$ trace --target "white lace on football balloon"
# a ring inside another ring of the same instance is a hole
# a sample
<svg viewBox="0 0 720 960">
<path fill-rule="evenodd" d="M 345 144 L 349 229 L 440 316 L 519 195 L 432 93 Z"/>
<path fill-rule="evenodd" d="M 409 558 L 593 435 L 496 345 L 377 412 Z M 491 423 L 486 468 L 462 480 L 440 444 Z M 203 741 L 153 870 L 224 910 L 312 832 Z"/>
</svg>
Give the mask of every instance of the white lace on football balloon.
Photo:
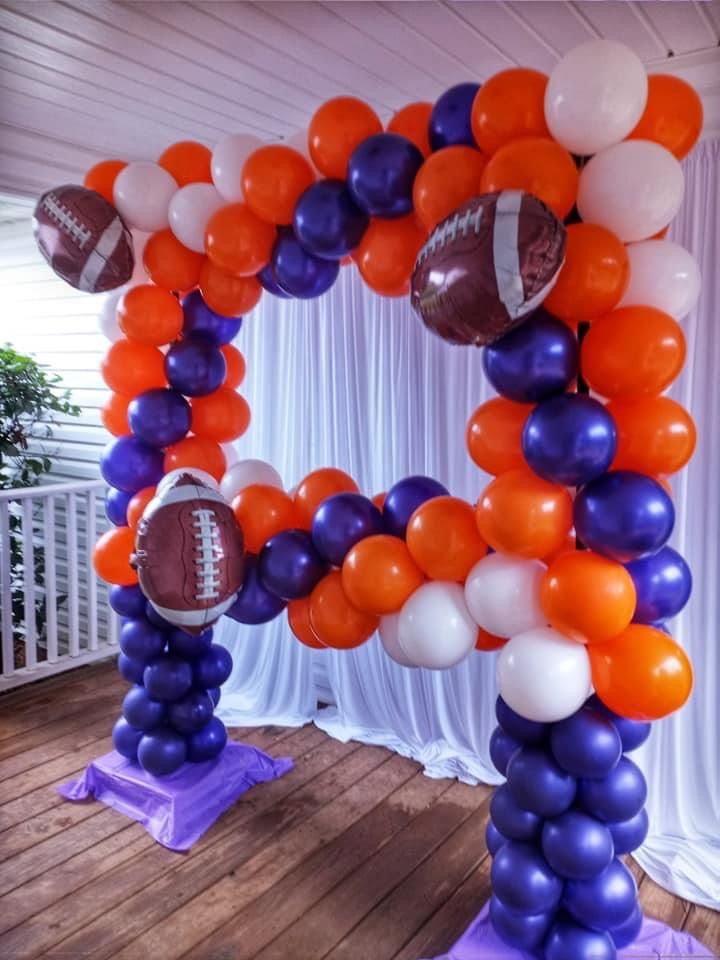
<svg viewBox="0 0 720 960">
<path fill-rule="evenodd" d="M 198 508 L 192 511 L 193 525 L 196 529 L 195 537 L 196 543 L 195 560 L 197 584 L 196 601 L 214 599 L 219 596 L 219 562 L 218 528 L 215 518 L 214 510 L 206 508 Z"/>
<path fill-rule="evenodd" d="M 475 235 L 479 233 L 481 223 L 484 210 L 482 204 L 475 210 L 469 209 L 463 214 L 456 214 L 444 222 L 432 232 L 429 238 L 419 252 L 416 262 L 421 263 L 428 255 L 443 247 L 449 241 L 454 241 L 458 234 L 464 237 L 468 234 L 472 222 Z"/>
<path fill-rule="evenodd" d="M 82 225 L 67 207 L 65 207 L 54 193 L 50 192 L 44 197 L 42 206 L 50 218 L 54 220 L 67 235 L 76 242 L 81 250 L 92 237 L 92 231 Z"/>
</svg>

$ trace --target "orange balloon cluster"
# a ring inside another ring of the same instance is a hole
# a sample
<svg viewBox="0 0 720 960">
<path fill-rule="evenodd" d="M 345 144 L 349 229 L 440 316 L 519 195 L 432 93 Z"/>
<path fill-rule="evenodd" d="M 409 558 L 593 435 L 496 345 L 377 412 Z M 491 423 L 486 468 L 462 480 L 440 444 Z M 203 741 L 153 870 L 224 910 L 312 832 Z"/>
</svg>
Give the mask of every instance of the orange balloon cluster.
<svg viewBox="0 0 720 960">
<path fill-rule="evenodd" d="M 124 294 L 117 307 L 117 317 L 119 325 L 130 341 L 153 346 L 163 346 L 177 339 L 182 331 L 183 321 L 183 311 L 178 301 L 168 290 L 149 284 L 143 284 L 134 287 Z"/>
<path fill-rule="evenodd" d="M 143 265 L 148 276 L 155 285 L 170 291 L 186 292 L 193 289 L 198 283 L 204 258 L 202 254 L 188 249 L 175 236 L 168 228 L 150 236 L 143 250 Z"/>
<path fill-rule="evenodd" d="M 398 612 L 409 596 L 424 582 L 423 572 L 415 562 L 405 542 L 389 535 L 380 534 L 364 538 L 352 548 L 346 556 L 342 568 L 342 588 L 350 603 L 357 609 L 367 614 L 382 615 Z"/>
<path fill-rule="evenodd" d="M 406 530 L 407 547 L 410 555 L 422 572 L 431 579 L 463 582 L 470 570 L 487 552 L 487 548 L 478 531 L 473 507 L 463 500 L 449 496 L 433 497 L 420 506 L 411 517 Z"/>
</svg>

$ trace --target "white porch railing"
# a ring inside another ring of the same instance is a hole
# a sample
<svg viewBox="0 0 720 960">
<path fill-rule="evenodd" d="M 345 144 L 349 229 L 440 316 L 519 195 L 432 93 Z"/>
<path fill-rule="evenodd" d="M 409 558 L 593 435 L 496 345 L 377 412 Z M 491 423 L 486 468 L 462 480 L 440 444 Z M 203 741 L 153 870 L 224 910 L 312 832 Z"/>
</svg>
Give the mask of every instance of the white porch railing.
<svg viewBox="0 0 720 960">
<path fill-rule="evenodd" d="M 92 564 L 92 553 L 99 529 L 106 525 L 102 502 L 103 481 L 82 481 L 0 491 L 0 575 L 2 671 L 0 677 L 0 691 L 107 656 L 117 651 L 117 618 L 107 603 L 107 586 L 98 579 Z"/>
</svg>

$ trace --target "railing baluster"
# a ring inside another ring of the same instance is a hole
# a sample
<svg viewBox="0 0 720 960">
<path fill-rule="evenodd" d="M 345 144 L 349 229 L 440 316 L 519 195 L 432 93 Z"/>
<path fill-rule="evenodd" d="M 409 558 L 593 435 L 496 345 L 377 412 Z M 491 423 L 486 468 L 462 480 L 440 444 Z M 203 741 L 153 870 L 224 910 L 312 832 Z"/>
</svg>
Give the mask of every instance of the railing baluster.
<svg viewBox="0 0 720 960">
<path fill-rule="evenodd" d="M 77 513 L 76 492 L 67 493 L 66 505 L 67 558 L 68 584 L 69 640 L 69 652 L 71 657 L 76 657 L 80 654 L 79 633 L 79 605 L 78 582 L 79 569 L 78 558 Z"/>
<path fill-rule="evenodd" d="M 86 509 L 86 565 L 87 589 L 88 649 L 97 651 L 98 645 L 98 615 L 97 592 L 97 581 L 92 559 L 96 536 L 96 499 L 94 490 L 90 489 L 87 494 Z"/>
<path fill-rule="evenodd" d="M 57 662 L 58 658 L 57 607 L 56 560 L 55 500 L 52 495 L 43 498 L 44 510 L 45 577 L 46 618 L 47 640 L 47 660 L 52 663 Z"/>
<path fill-rule="evenodd" d="M 14 658 L 11 569 L 10 531 L 9 526 L 9 500 L 0 501 L 0 580 L 2 597 L 1 601 L 2 621 L 2 644 L 3 676 L 11 676 L 14 672 Z"/>
<path fill-rule="evenodd" d="M 33 499 L 25 499 L 22 504 L 22 534 L 23 556 L 25 642 L 25 666 L 33 669 L 37 663 L 36 611 L 35 604 L 35 557 L 33 539 Z"/>
</svg>

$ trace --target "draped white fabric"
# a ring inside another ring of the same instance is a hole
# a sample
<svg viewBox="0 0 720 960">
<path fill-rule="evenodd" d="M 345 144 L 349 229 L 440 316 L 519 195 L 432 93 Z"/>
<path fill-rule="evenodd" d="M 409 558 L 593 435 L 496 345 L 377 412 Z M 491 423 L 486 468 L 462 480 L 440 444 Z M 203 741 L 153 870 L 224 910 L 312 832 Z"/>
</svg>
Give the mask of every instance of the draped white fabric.
<svg viewBox="0 0 720 960">
<path fill-rule="evenodd" d="M 264 458 L 275 465 L 289 488 L 314 467 L 333 465 L 348 470 L 370 496 L 410 473 L 427 473 L 444 483 L 452 493 L 473 501 L 487 480 L 465 454 L 464 431 L 469 413 L 492 394 L 482 374 L 480 351 L 449 346 L 427 332 L 404 300 L 388 301 L 374 295 L 346 267 L 331 293 L 316 301 L 280 301 L 268 296 L 245 324 L 236 342 L 249 363 L 244 391 L 255 414 L 250 431 L 237 446 L 238 456 Z M 701 437 L 698 454 L 676 484 L 678 519 L 674 541 L 695 571 L 695 592 L 689 609 L 678 621 L 676 634 L 696 663 L 696 689 L 691 703 L 677 716 L 658 724 L 640 759 L 648 777 L 652 833 L 638 858 L 649 875 L 686 898 L 720 907 L 720 773 L 717 652 L 720 501 L 717 493 L 720 459 L 712 415 L 720 408 L 720 338 L 715 317 L 720 305 L 720 210 L 718 206 L 719 142 L 702 144 L 686 163 L 687 196 L 672 236 L 695 253 L 703 269 L 704 291 L 697 311 L 683 323 L 688 337 L 688 368 L 673 392 L 695 414 Z M 232 651 L 236 668 L 223 689 L 220 716 L 231 725 L 315 722 L 335 737 L 380 744 L 421 761 L 430 776 L 455 776 L 469 783 L 500 781 L 489 760 L 488 743 L 494 724 L 494 655 L 474 654 L 455 668 L 441 673 L 400 668 L 385 655 L 377 637 L 356 651 L 312 653 L 291 637 L 284 615 L 267 627 L 244 627 L 224 619 L 215 636 Z M 318 712 L 318 699 L 335 704 Z"/>
</svg>

